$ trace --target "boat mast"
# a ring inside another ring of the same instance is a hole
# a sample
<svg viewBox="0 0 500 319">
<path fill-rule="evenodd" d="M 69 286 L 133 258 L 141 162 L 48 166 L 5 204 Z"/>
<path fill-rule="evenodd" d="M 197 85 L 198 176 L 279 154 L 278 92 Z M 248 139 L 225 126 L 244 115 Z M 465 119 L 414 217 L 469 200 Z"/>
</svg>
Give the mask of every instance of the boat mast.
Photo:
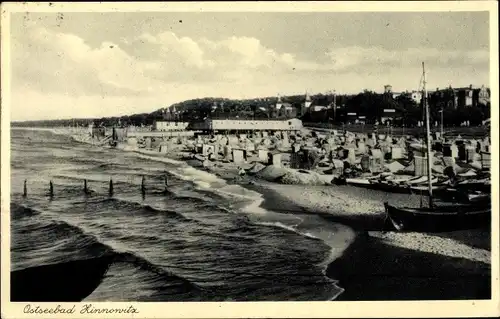
<svg viewBox="0 0 500 319">
<path fill-rule="evenodd" d="M 426 123 L 426 129 L 427 151 L 427 167 L 428 183 L 429 203 L 429 207 L 433 208 L 432 181 L 432 171 L 431 173 L 432 167 L 431 145 L 430 130 L 430 121 L 429 110 L 427 100 L 426 82 L 426 78 L 424 62 L 422 62 L 423 74 L 423 99 L 425 115 Z"/>
</svg>

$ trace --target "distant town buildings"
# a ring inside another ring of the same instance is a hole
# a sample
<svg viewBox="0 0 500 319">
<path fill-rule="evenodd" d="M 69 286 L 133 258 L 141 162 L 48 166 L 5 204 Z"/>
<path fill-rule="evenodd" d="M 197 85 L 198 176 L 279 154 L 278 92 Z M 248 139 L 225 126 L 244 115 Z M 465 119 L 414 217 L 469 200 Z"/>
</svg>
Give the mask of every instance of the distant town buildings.
<svg viewBox="0 0 500 319">
<path fill-rule="evenodd" d="M 451 86 L 447 88 L 443 89 L 436 88 L 436 91 L 428 91 L 428 96 L 430 105 L 439 105 L 443 107 L 451 107 L 455 108 L 475 106 L 488 104 L 490 100 L 490 90 L 483 85 L 481 88 L 475 88 L 471 85 L 467 87 L 452 88 Z M 422 100 L 422 91 L 415 91 L 417 90 L 398 92 L 394 92 L 391 85 L 384 85 L 384 94 L 389 94 L 395 99 L 401 96 L 404 96 L 412 100 L 419 105 Z"/>
<path fill-rule="evenodd" d="M 302 102 L 294 100 L 293 104 L 286 101 L 293 101 L 288 98 L 284 99 L 278 94 L 277 99 L 266 99 L 265 101 L 275 100 L 275 104 L 269 104 L 265 107 L 254 108 L 254 115 L 252 119 L 224 114 L 222 102 L 220 106 L 215 101 L 211 107 L 211 113 L 202 119 L 194 117 L 194 121 L 181 121 L 179 116 L 180 112 L 173 106 L 163 110 L 163 120 L 156 121 L 153 126 L 153 131 L 167 132 L 187 130 L 220 131 L 293 130 L 302 125 L 294 122 L 295 118 L 306 115 L 306 120 L 335 121 L 335 119 L 350 123 L 357 123 L 374 122 L 373 115 L 368 116 L 367 110 L 359 111 L 352 107 L 348 110 L 343 107 L 345 102 L 357 96 L 340 96 L 340 103 L 337 107 L 337 95 L 331 91 L 324 95 L 320 94 L 313 97 L 306 91 Z M 438 89 L 428 92 L 428 102 L 431 107 L 438 108 L 459 108 L 486 105 L 490 102 L 490 89 L 483 86 L 475 88 L 471 85 L 466 87 Z M 376 119 L 380 124 L 387 125 L 402 119 L 402 112 L 393 101 L 385 101 L 384 110 L 380 110 Z M 409 91 L 394 92 L 392 85 L 388 84 L 384 86 L 384 99 L 398 100 L 401 96 L 411 100 L 417 105 L 421 105 L 424 92 L 415 90 Z M 256 119 L 255 115 L 256 111 L 267 113 L 267 119 Z M 369 94 L 381 95 L 370 91 Z M 100 134 L 95 129 L 93 134 Z"/>
<path fill-rule="evenodd" d="M 483 85 L 479 88 L 475 88 L 471 85 L 467 87 L 453 88 L 450 86 L 445 89 L 436 88 L 436 90 L 428 92 L 429 100 L 429 104 L 435 106 L 451 108 L 457 109 L 458 108 L 470 107 L 482 105 L 487 105 L 490 101 L 490 90 Z"/>
</svg>

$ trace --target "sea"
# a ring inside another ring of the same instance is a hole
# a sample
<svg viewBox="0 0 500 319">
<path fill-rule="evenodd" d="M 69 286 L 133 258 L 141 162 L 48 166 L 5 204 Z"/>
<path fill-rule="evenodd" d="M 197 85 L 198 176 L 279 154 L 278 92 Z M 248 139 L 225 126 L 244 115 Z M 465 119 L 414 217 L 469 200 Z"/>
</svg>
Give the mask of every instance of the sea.
<svg viewBox="0 0 500 319">
<path fill-rule="evenodd" d="M 334 279 L 326 276 L 326 268 L 347 244 L 336 237 L 339 226 L 318 216 L 289 212 L 275 212 L 259 207 L 263 200 L 261 194 L 238 185 L 231 184 L 212 174 L 177 160 L 108 148 L 101 148 L 78 142 L 67 136 L 48 131 L 11 129 L 11 271 L 52 264 L 63 264 L 71 261 L 97 258 L 110 254 L 116 257 L 99 285 L 85 301 L 332 301 L 344 291 Z M 53 197 L 49 196 L 49 182 L 53 183 Z M 84 194 L 84 179 L 91 193 Z M 110 178 L 113 182 L 113 195 L 109 194 Z M 26 180 L 27 196 L 23 197 L 23 185 Z M 144 180 L 145 196 L 140 190 Z"/>
</svg>

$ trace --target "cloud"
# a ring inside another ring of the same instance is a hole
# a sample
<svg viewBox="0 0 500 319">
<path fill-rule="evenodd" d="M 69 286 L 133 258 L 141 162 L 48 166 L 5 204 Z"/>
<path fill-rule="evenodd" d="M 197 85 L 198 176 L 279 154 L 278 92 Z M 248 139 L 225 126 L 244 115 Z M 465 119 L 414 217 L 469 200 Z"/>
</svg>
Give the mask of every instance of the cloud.
<svg viewBox="0 0 500 319">
<path fill-rule="evenodd" d="M 106 41 L 96 48 L 92 48 L 76 35 L 51 32 L 44 28 L 37 27 L 28 30 L 23 39 L 14 41 L 12 50 L 13 80 L 13 85 L 18 86 L 28 85 L 47 93 L 61 93 L 78 96 L 88 94 L 115 95 L 134 94 L 134 92 L 142 92 L 161 84 L 142 75 L 142 70 L 155 67 L 148 62 L 142 62 L 130 56 L 116 44 Z"/>
<path fill-rule="evenodd" d="M 338 71 L 344 71 L 354 68 L 357 70 L 382 67 L 402 68 L 418 66 L 424 61 L 428 64 L 438 68 L 443 67 L 459 68 L 465 65 L 487 67 L 489 66 L 489 50 L 483 50 L 464 51 L 452 50 L 440 50 L 433 48 L 410 48 L 403 50 L 388 50 L 378 47 L 370 47 L 366 48 L 353 46 L 344 48 L 330 49 L 326 54 L 331 60 L 330 69 Z"/>
<path fill-rule="evenodd" d="M 323 59 L 307 59 L 294 52 L 280 52 L 265 45 L 257 37 L 233 36 L 217 40 L 204 38 L 197 39 L 178 35 L 170 31 L 153 34 L 145 33 L 138 36 L 123 36 L 114 41 L 91 44 L 76 34 L 64 33 L 35 25 L 29 25 L 23 34 L 12 38 L 12 84 L 14 119 L 81 116 L 87 117 L 146 112 L 186 99 L 208 96 L 220 96 L 236 98 L 314 91 L 318 92 L 335 89 L 339 92 L 358 92 L 365 88 L 376 89 L 387 83 L 399 84 L 402 88 L 415 89 L 419 79 L 421 61 L 425 61 L 430 68 L 437 86 L 444 86 L 454 82 L 461 86 L 460 80 L 488 82 L 489 51 L 480 49 L 468 51 L 451 50 L 445 51 L 432 48 L 413 48 L 402 50 L 388 50 L 381 47 L 333 47 L 324 52 Z M 415 74 L 414 80 L 409 74 Z"/>
<path fill-rule="evenodd" d="M 271 73 L 288 68 L 292 69 L 294 64 L 303 62 L 298 61 L 289 53 L 280 54 L 273 50 L 262 45 L 258 39 L 249 37 L 230 37 L 221 41 L 214 41 L 204 38 L 197 41 L 187 37 L 177 37 L 173 32 L 164 32 L 157 35 L 146 33 L 137 38 L 135 43 L 144 42 L 154 45 L 153 49 L 158 51 L 158 55 L 161 59 L 157 73 L 152 72 L 148 73 L 153 77 L 168 81 L 172 79 L 179 80 L 186 80 L 194 78 L 200 81 L 218 81 L 247 83 L 252 77 L 252 72 L 261 73 Z"/>
</svg>

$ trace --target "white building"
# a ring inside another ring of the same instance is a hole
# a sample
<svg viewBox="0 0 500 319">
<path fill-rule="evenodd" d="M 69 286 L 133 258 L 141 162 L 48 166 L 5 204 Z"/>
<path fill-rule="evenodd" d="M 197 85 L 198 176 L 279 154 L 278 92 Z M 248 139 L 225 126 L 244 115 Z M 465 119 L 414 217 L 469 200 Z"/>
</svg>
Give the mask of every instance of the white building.
<svg viewBox="0 0 500 319">
<path fill-rule="evenodd" d="M 153 128 L 156 131 L 179 131 L 186 130 L 190 122 L 165 121 L 156 121 Z"/>
<path fill-rule="evenodd" d="M 413 90 L 414 91 L 396 92 L 391 92 L 393 91 L 385 92 L 391 94 L 393 99 L 395 99 L 400 96 L 404 96 L 412 100 L 417 104 L 421 104 L 420 103 L 422 99 L 422 92 Z"/>
<path fill-rule="evenodd" d="M 192 123 L 190 127 L 195 130 L 212 131 L 258 131 L 256 130 L 265 131 L 289 131 L 302 129 L 302 121 L 298 119 L 276 120 L 243 120 L 221 119 L 211 119 L 207 118 L 202 122 Z"/>
</svg>

